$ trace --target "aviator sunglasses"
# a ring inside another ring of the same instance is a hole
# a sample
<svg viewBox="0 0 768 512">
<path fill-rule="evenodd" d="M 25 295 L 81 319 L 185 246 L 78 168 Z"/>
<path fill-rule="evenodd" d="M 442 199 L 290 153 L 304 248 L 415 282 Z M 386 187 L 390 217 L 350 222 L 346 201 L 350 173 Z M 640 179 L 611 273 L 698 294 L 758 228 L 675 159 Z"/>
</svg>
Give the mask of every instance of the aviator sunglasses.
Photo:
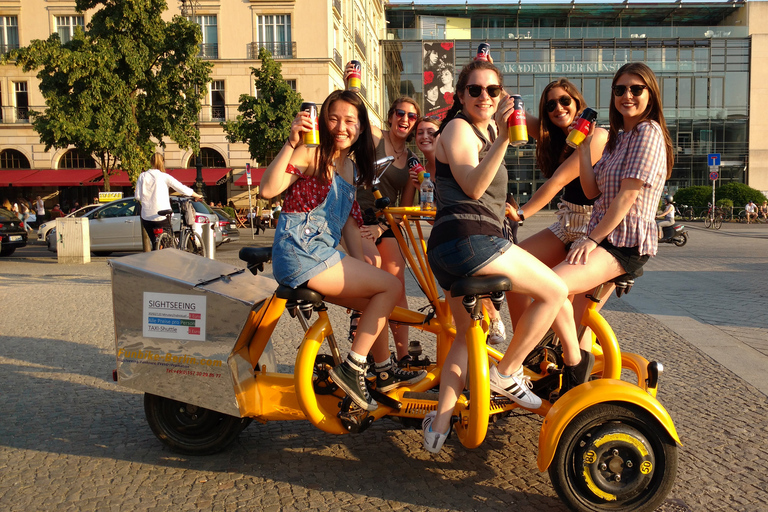
<svg viewBox="0 0 768 512">
<path fill-rule="evenodd" d="M 470 85 L 466 85 L 466 89 L 471 97 L 475 98 L 479 97 L 483 90 L 485 90 L 491 98 L 498 97 L 503 89 L 503 87 L 499 85 L 491 85 L 487 87 L 475 84 Z"/>
<path fill-rule="evenodd" d="M 644 88 L 645 89 L 649 87 L 646 85 L 641 85 L 638 84 L 629 86 L 629 90 L 633 96 L 640 96 L 643 92 Z M 615 85 L 612 87 L 615 96 L 620 97 L 624 95 L 628 86 L 624 85 Z"/>
<path fill-rule="evenodd" d="M 563 95 L 556 100 L 552 99 L 546 102 L 545 107 L 547 112 L 551 113 L 556 109 L 558 102 L 561 106 L 566 107 L 570 106 L 572 102 L 572 97 L 565 95 Z"/>
<path fill-rule="evenodd" d="M 394 114 L 399 118 L 403 118 L 406 114 L 405 110 L 399 109 L 395 109 Z M 407 116 L 409 120 L 415 120 L 418 118 L 418 114 L 414 112 L 407 112 Z"/>
</svg>

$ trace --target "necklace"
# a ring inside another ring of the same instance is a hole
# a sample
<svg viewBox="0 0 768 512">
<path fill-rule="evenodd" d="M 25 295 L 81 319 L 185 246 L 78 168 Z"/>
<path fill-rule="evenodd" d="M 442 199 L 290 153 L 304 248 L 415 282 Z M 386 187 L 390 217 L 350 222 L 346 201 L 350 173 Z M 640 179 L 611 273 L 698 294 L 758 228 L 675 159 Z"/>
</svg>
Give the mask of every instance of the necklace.
<svg viewBox="0 0 768 512">
<path fill-rule="evenodd" d="M 398 158 L 404 153 L 406 149 L 405 144 L 404 144 L 402 149 L 398 152 L 394 145 L 391 138 L 391 132 L 387 132 L 387 135 L 391 146 L 396 158 Z"/>
</svg>

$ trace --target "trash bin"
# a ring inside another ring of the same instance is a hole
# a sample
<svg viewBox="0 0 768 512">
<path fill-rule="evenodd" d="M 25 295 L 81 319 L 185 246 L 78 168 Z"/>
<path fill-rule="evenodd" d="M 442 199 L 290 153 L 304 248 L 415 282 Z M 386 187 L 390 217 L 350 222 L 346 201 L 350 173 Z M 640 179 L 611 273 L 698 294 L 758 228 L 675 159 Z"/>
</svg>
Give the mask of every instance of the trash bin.
<svg viewBox="0 0 768 512">
<path fill-rule="evenodd" d="M 90 247 L 89 220 L 83 217 L 78 218 L 68 217 L 56 219 L 57 255 L 59 263 L 90 263 L 91 259 Z"/>
</svg>

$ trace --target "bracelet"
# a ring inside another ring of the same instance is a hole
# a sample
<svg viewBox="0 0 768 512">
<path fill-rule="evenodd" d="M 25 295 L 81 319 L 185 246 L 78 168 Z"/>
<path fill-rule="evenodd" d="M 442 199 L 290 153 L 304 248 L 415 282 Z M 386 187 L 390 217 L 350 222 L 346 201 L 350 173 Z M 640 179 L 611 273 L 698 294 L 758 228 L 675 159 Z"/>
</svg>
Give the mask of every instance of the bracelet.
<svg viewBox="0 0 768 512">
<path fill-rule="evenodd" d="M 289 138 L 287 139 L 286 140 L 286 144 L 287 144 L 294 150 L 296 149 L 294 145 L 292 145 Z"/>
<path fill-rule="evenodd" d="M 599 243 L 595 240 L 589 236 L 585 237 L 596 244 L 596 246 L 599 246 Z"/>
</svg>

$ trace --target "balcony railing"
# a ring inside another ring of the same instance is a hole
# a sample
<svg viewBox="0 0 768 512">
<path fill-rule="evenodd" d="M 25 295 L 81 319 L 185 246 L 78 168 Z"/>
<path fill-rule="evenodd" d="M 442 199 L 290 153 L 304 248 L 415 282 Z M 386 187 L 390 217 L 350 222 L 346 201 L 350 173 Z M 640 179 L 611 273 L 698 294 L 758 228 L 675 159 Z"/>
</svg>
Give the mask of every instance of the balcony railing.
<svg viewBox="0 0 768 512">
<path fill-rule="evenodd" d="M 336 12 L 338 17 L 342 17 L 342 13 L 341 0 L 333 0 L 333 7 Z"/>
<path fill-rule="evenodd" d="M 18 43 L 14 44 L 15 43 L 7 44 L 1 44 L 0 42 L 0 54 L 4 54 L 17 49 L 20 47 Z"/>
<path fill-rule="evenodd" d="M 211 108 L 211 121 L 221 121 L 225 120 L 226 114 L 226 105 L 212 105 Z"/>
<path fill-rule="evenodd" d="M 361 85 L 360 92 L 361 96 L 365 99 L 367 99 L 367 90 L 365 86 L 363 85 Z"/>
<path fill-rule="evenodd" d="M 29 108 L 27 107 L 16 107 L 16 121 L 18 122 L 22 122 L 24 123 L 29 122 Z"/>
<path fill-rule="evenodd" d="M 333 54 L 334 61 L 339 68 L 339 69 L 344 70 L 342 58 L 341 54 L 335 49 L 334 50 L 334 56 Z"/>
<path fill-rule="evenodd" d="M 200 44 L 200 50 L 199 57 L 205 59 L 209 59 L 213 60 L 218 59 L 218 44 L 213 43 L 211 44 Z"/>
<path fill-rule="evenodd" d="M 296 42 L 252 42 L 247 45 L 247 51 L 248 59 L 258 59 L 259 52 L 262 47 L 267 49 L 270 53 L 273 59 L 278 59 L 295 58 L 296 54 Z"/>
<path fill-rule="evenodd" d="M 360 50 L 363 58 L 365 58 L 366 52 L 366 46 L 364 41 L 357 30 L 355 30 L 355 42 L 358 47 Z"/>
</svg>

